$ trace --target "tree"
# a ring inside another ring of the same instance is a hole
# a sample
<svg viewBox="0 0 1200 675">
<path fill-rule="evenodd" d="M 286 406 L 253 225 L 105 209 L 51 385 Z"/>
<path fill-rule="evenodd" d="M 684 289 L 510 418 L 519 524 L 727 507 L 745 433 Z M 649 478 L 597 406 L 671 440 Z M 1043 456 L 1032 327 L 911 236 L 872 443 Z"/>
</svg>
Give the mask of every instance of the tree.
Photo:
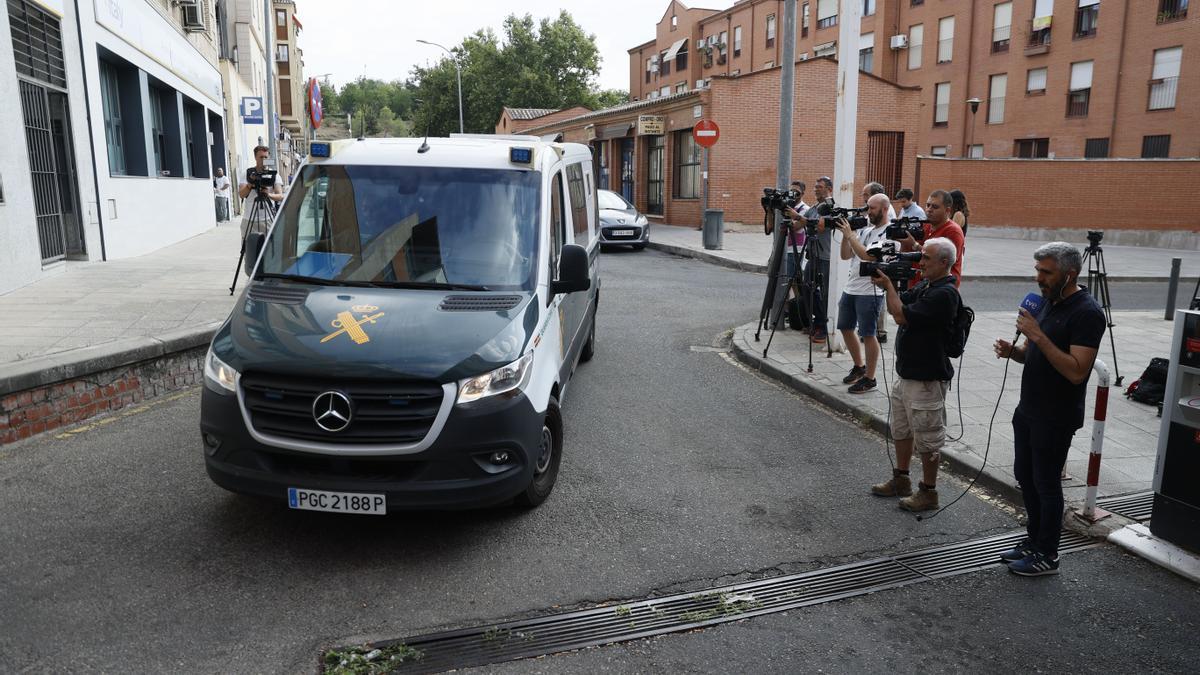
<svg viewBox="0 0 1200 675">
<path fill-rule="evenodd" d="M 623 104 L 629 101 L 629 96 L 627 91 L 618 89 L 599 90 L 592 95 L 592 100 L 595 104 L 590 107 L 596 110 L 612 107 Z"/>
</svg>

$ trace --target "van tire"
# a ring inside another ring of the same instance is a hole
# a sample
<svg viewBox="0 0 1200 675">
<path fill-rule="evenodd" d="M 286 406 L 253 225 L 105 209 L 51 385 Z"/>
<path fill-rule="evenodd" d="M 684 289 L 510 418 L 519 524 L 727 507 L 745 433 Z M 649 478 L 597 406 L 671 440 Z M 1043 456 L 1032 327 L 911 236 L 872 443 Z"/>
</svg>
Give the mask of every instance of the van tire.
<svg viewBox="0 0 1200 675">
<path fill-rule="evenodd" d="M 633 244 L 631 248 L 635 251 L 640 251 L 646 248 L 646 243 L 639 243 L 637 244 Z"/>
<path fill-rule="evenodd" d="M 580 362 L 588 362 L 593 358 L 595 350 L 596 328 L 596 319 L 594 313 L 588 338 L 581 350 L 580 357 Z"/>
<path fill-rule="evenodd" d="M 556 481 L 561 459 L 563 436 L 562 420 L 557 399 L 551 395 L 543 425 L 543 442 L 549 445 L 550 456 L 546 458 L 545 469 L 539 473 L 540 456 L 532 457 L 535 467 L 534 477 L 528 487 L 514 499 L 518 506 L 530 508 L 537 507 L 547 499 L 552 491 Z"/>
</svg>

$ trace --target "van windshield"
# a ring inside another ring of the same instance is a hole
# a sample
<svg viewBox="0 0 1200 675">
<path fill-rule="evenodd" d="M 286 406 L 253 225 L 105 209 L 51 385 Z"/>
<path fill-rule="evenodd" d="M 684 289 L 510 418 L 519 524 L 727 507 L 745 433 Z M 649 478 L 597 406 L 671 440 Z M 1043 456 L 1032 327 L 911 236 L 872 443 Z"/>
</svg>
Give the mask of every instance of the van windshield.
<svg viewBox="0 0 1200 675">
<path fill-rule="evenodd" d="M 536 282 L 537 226 L 540 210 L 540 173 L 527 171 L 488 169 L 370 166 L 308 165 L 302 170 L 264 247 L 260 272 L 261 276 L 359 285 L 436 288 L 475 287 L 487 290 L 532 290 Z"/>
</svg>

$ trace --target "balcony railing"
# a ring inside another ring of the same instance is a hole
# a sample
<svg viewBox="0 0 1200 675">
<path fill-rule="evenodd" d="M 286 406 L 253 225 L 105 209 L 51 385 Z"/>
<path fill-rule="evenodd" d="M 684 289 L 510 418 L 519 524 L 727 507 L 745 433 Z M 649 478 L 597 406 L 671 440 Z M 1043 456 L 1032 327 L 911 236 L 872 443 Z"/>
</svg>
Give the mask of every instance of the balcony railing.
<svg viewBox="0 0 1200 675">
<path fill-rule="evenodd" d="M 988 100 L 988 107 L 987 124 L 999 124 L 1004 121 L 1005 103 L 1005 97 L 996 97 Z"/>
<path fill-rule="evenodd" d="M 994 28 L 993 33 L 992 47 L 991 49 L 992 53 L 1008 52 L 1011 38 L 1011 25 L 1008 26 L 1001 26 Z"/>
<path fill-rule="evenodd" d="M 1088 115 L 1088 111 L 1090 98 L 1090 89 L 1074 91 L 1068 93 L 1067 110 L 1066 117 L 1083 117 Z"/>
<path fill-rule="evenodd" d="M 1179 20 L 1185 18 L 1187 14 L 1188 4 L 1188 0 L 1160 0 L 1159 9 L 1157 16 L 1157 23 L 1162 23 Z"/>
<path fill-rule="evenodd" d="M 1049 50 L 1051 39 L 1051 27 L 1038 28 L 1034 28 L 1034 22 L 1030 20 L 1029 25 L 1028 39 L 1026 43 L 1025 52 L 1028 54 L 1033 54 L 1044 53 Z"/>
<path fill-rule="evenodd" d="M 1158 110 L 1173 109 L 1175 106 L 1178 83 L 1178 76 L 1158 79 L 1150 80 L 1149 87 L 1149 97 L 1148 110 Z"/>
</svg>

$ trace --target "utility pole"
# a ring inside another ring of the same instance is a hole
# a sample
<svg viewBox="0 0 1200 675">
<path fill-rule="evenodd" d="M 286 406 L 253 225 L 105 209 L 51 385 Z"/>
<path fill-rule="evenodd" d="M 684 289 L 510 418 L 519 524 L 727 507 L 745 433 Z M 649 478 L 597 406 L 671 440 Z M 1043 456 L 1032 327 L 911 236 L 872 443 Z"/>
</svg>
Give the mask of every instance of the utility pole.
<svg viewBox="0 0 1200 675">
<path fill-rule="evenodd" d="M 788 190 L 791 179 L 794 98 L 795 94 L 794 78 L 795 64 L 795 30 L 796 0 L 785 0 L 782 33 L 781 79 L 777 175 L 776 187 L 780 190 Z M 783 214 L 776 211 L 777 229 Z"/>
<path fill-rule="evenodd" d="M 840 206 L 852 206 L 855 202 L 855 178 L 859 71 L 858 65 L 861 13 L 861 2 L 851 1 L 840 3 L 838 52 L 837 56 L 838 68 L 835 134 L 834 184 L 835 200 Z M 840 255 L 841 233 L 835 231 L 831 238 L 830 277 L 826 282 L 828 317 L 830 327 L 837 325 L 838 304 L 851 261 L 842 261 Z M 845 348 L 839 331 L 831 330 L 828 335 L 830 348 L 840 351 Z"/>
<path fill-rule="evenodd" d="M 280 167 L 277 152 L 277 134 L 275 128 L 275 113 L 276 109 L 273 58 L 271 46 L 273 34 L 271 30 L 273 23 L 272 0 L 263 0 L 264 14 L 263 33 L 266 80 L 267 101 L 265 122 L 267 130 L 269 155 L 278 171 Z"/>
</svg>

